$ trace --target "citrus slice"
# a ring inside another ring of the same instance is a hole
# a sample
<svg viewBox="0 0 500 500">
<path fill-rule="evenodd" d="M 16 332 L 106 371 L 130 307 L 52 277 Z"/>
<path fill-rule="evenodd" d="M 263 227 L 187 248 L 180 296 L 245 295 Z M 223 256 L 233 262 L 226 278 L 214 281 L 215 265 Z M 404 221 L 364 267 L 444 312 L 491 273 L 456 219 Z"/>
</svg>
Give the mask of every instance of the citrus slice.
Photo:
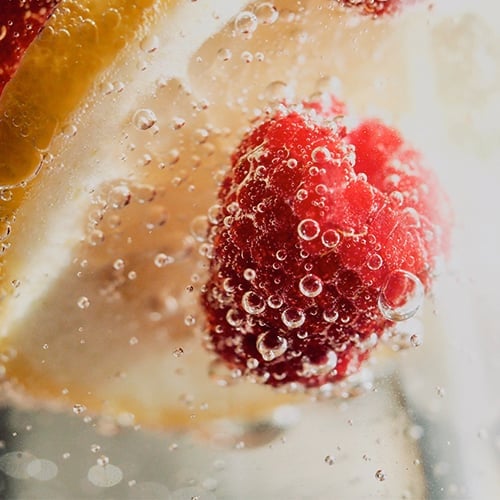
<svg viewBox="0 0 500 500">
<path fill-rule="evenodd" d="M 384 112 L 391 121 L 404 125 L 404 117 L 417 113 L 425 93 L 413 85 L 412 43 L 427 21 L 427 11 L 415 9 L 407 15 L 377 22 L 350 14 L 331 2 L 311 1 L 291 5 L 287 2 L 193 1 L 62 0 L 41 36 L 34 42 L 0 98 L 0 163 L 2 248 L 0 329 L 5 392 L 21 403 L 38 403 L 115 416 L 150 426 L 188 426 L 201 421 L 232 416 L 251 418 L 294 398 L 251 383 L 235 383 L 238 374 L 227 372 L 202 348 L 203 318 L 197 301 L 207 265 L 202 254 L 211 251 L 203 240 L 207 213 L 210 218 L 219 180 L 230 153 L 250 121 L 279 99 L 305 97 L 343 84 L 342 96 L 356 113 Z"/>
</svg>

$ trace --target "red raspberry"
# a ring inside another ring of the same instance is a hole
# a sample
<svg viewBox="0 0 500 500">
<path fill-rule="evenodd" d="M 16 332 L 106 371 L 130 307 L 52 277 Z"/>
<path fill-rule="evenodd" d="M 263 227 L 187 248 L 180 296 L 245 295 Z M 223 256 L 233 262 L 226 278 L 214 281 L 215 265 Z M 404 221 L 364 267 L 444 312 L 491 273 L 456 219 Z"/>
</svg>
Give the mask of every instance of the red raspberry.
<svg viewBox="0 0 500 500">
<path fill-rule="evenodd" d="M 405 144 L 398 132 L 377 121 L 366 121 L 349 134 L 336 115 L 344 112 L 343 104 L 333 99 L 279 108 L 274 115 L 248 133 L 232 157 L 232 167 L 223 182 L 219 194 L 220 208 L 217 220 L 212 220 L 208 236 L 213 248 L 209 279 L 201 298 L 207 314 L 209 345 L 228 365 L 259 381 L 275 386 L 296 382 L 306 387 L 316 387 L 339 380 L 357 371 L 381 335 L 398 321 L 414 313 L 424 292 L 430 290 L 436 258 L 448 249 L 447 204 L 434 175 L 422 167 L 420 155 Z"/>
<path fill-rule="evenodd" d="M 384 15 L 391 15 L 396 13 L 402 8 L 402 4 L 415 2 L 417 0 L 336 0 L 342 5 L 346 7 L 356 7 L 362 14 L 369 15 L 376 17 Z"/>
<path fill-rule="evenodd" d="M 42 28 L 57 4 L 60 0 L 2 0 L 0 11 L 0 95 L 4 87 L 16 71 L 21 59 L 28 47 Z"/>
</svg>

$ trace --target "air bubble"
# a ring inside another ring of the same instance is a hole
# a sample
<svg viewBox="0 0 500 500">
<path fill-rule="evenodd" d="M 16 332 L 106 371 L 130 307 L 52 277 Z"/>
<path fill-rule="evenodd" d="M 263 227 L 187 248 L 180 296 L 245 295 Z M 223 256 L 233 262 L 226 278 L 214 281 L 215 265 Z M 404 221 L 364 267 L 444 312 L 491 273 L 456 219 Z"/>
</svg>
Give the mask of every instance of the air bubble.
<svg viewBox="0 0 500 500">
<path fill-rule="evenodd" d="M 235 309 L 229 309 L 226 314 L 226 320 L 229 325 L 236 328 L 242 325 L 244 319 L 242 314 L 239 310 Z"/>
<path fill-rule="evenodd" d="M 174 117 L 172 121 L 172 127 L 174 130 L 178 130 L 184 127 L 186 123 L 186 120 L 180 117 Z"/>
<path fill-rule="evenodd" d="M 77 301 L 77 305 L 81 310 L 88 309 L 90 306 L 90 300 L 85 296 L 81 296 Z"/>
<path fill-rule="evenodd" d="M 410 337 L 410 342 L 413 347 L 417 347 L 421 346 L 423 342 L 421 336 L 417 334 L 412 334 Z"/>
<path fill-rule="evenodd" d="M 323 283 L 321 279 L 317 276 L 313 274 L 307 274 L 300 279 L 299 286 L 300 291 L 304 296 L 312 298 L 318 296 L 322 292 L 323 288 Z"/>
<path fill-rule="evenodd" d="M 331 160 L 332 158 L 330 151 L 326 147 L 320 146 L 314 149 L 311 154 L 311 157 L 314 162 L 321 163 L 327 162 Z"/>
<path fill-rule="evenodd" d="M 270 295 L 267 300 L 267 303 L 270 308 L 275 309 L 279 309 L 283 304 L 283 299 L 278 295 Z"/>
<path fill-rule="evenodd" d="M 158 36 L 154 35 L 153 35 L 143 39 L 140 44 L 140 48 L 145 52 L 149 53 L 153 53 L 159 49 L 160 43 Z"/>
<path fill-rule="evenodd" d="M 299 237 L 306 241 L 309 241 L 314 239 L 319 235 L 320 231 L 320 227 L 317 221 L 313 219 L 303 219 L 298 225 L 297 230 Z"/>
<path fill-rule="evenodd" d="M 330 309 L 325 309 L 323 312 L 323 318 L 326 322 L 331 323 L 332 323 L 336 322 L 339 317 L 339 311 L 334 308 L 328 308 Z"/>
<path fill-rule="evenodd" d="M 207 233 L 208 223 L 208 219 L 206 215 L 201 215 L 193 218 L 190 224 L 190 233 L 197 241 L 202 242 L 206 239 Z"/>
<path fill-rule="evenodd" d="M 241 11 L 236 17 L 234 23 L 235 29 L 238 34 L 249 36 L 255 31 L 258 25 L 258 20 L 255 14 L 249 11 Z"/>
<path fill-rule="evenodd" d="M 259 335 L 256 342 L 256 347 L 258 351 L 262 357 L 264 361 L 272 361 L 280 356 L 285 353 L 288 347 L 287 340 L 283 337 L 279 335 L 274 334 L 270 332 L 266 332 Z"/>
<path fill-rule="evenodd" d="M 376 479 L 381 482 L 385 481 L 387 477 L 385 472 L 381 469 L 380 469 L 376 471 L 375 476 Z"/>
<path fill-rule="evenodd" d="M 383 285 L 378 298 L 378 306 L 383 316 L 392 321 L 404 321 L 414 316 L 422 304 L 424 296 L 424 286 L 418 277 L 407 271 L 399 269 L 391 273 Z"/>
<path fill-rule="evenodd" d="M 276 22 L 279 16 L 279 12 L 275 6 L 270 2 L 262 2 L 255 7 L 255 14 L 257 18 L 259 23 L 264 24 L 272 24 Z"/>
<path fill-rule="evenodd" d="M 383 264 L 383 260 L 381 256 L 379 254 L 375 253 L 370 255 L 367 261 L 367 267 L 371 270 L 377 270 L 381 268 Z"/>
<path fill-rule="evenodd" d="M 228 48 L 220 48 L 217 53 L 217 57 L 220 61 L 224 61 L 225 62 L 231 60 L 232 56 L 232 51 Z"/>
<path fill-rule="evenodd" d="M 250 314 L 254 315 L 262 313 L 265 309 L 266 305 L 265 300 L 261 296 L 256 293 L 252 291 L 248 291 L 243 294 L 242 300 L 242 306 L 245 311 Z"/>
<path fill-rule="evenodd" d="M 98 464 L 91 467 L 88 471 L 87 477 L 90 483 L 98 487 L 110 487 L 114 486 L 118 484 L 122 481 L 123 477 L 123 473 L 121 469 L 116 466 L 111 464 L 101 465 Z"/>
<path fill-rule="evenodd" d="M 78 415 L 84 413 L 86 410 L 87 409 L 85 405 L 77 403 L 73 405 L 73 413 Z"/>
<path fill-rule="evenodd" d="M 283 322 L 287 328 L 292 329 L 297 328 L 303 325 L 305 321 L 305 315 L 302 309 L 298 308 L 291 307 L 282 312 L 281 318 Z"/>
<path fill-rule="evenodd" d="M 331 455 L 326 455 L 324 459 L 324 461 L 327 465 L 331 466 L 334 465 L 335 461 L 335 457 Z"/>
<path fill-rule="evenodd" d="M 248 369 L 252 370 L 256 369 L 259 365 L 259 361 L 255 358 L 249 358 L 246 363 L 246 365 Z"/>
<path fill-rule="evenodd" d="M 116 186 L 111 189 L 108 193 L 107 199 L 108 203 L 112 208 L 117 209 L 123 208 L 129 204 L 131 199 L 131 195 L 130 191 L 128 187 L 123 185 L 119 185 L 121 186 Z"/>
<path fill-rule="evenodd" d="M 157 118 L 155 114 L 152 110 L 148 109 L 139 109 L 134 114 L 132 120 L 135 127 L 139 130 L 145 130 L 149 129 L 157 122 Z"/>
<path fill-rule="evenodd" d="M 156 255 L 154 259 L 154 263 L 156 267 L 161 268 L 173 263 L 174 262 L 174 258 L 166 254 L 161 252 Z"/>
<path fill-rule="evenodd" d="M 266 97 L 268 101 L 273 103 L 291 100 L 293 97 L 293 92 L 290 86 L 285 82 L 278 80 L 272 82 L 266 87 L 265 92 Z"/>
<path fill-rule="evenodd" d="M 11 232 L 11 227 L 10 223 L 6 220 L 0 220 L 0 241 L 3 241 L 8 238 Z"/>
<path fill-rule="evenodd" d="M 243 275 L 244 279 L 245 279 L 248 281 L 252 281 L 255 279 L 256 275 L 256 273 L 254 269 L 248 268 L 244 270 Z"/>
</svg>

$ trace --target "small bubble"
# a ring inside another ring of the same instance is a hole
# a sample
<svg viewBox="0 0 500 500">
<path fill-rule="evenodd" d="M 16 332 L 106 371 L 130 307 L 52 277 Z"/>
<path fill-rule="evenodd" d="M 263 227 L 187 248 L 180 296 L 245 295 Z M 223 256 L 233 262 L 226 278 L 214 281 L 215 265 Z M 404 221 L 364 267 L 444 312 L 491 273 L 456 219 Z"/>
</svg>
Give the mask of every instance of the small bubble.
<svg viewBox="0 0 500 500">
<path fill-rule="evenodd" d="M 175 358 L 180 358 L 184 353 L 184 349 L 181 347 L 177 347 L 172 353 Z"/>
<path fill-rule="evenodd" d="M 239 34 L 248 36 L 252 34 L 256 29 L 258 25 L 258 20 L 255 14 L 249 11 L 241 11 L 236 17 L 234 23 L 235 31 Z"/>
<path fill-rule="evenodd" d="M 412 334 L 410 337 L 410 342 L 413 347 L 417 347 L 421 346 L 423 342 L 421 336 L 417 334 Z"/>
<path fill-rule="evenodd" d="M 156 255 L 154 259 L 154 263 L 156 267 L 161 268 L 173 263 L 174 262 L 174 258 L 166 254 L 161 252 Z"/>
<path fill-rule="evenodd" d="M 90 306 L 90 300 L 85 296 L 81 296 L 77 301 L 77 305 L 81 310 L 88 309 Z"/>
<path fill-rule="evenodd" d="M 64 452 L 62 455 L 62 458 L 65 460 L 69 459 L 71 456 L 72 455 L 68 452 Z"/>
<path fill-rule="evenodd" d="M 113 269 L 118 270 L 116 271 L 123 270 L 125 266 L 125 263 L 123 259 L 116 259 L 113 263 Z"/>
<path fill-rule="evenodd" d="M 234 309 L 229 309 L 226 314 L 226 320 L 229 325 L 234 327 L 236 328 L 242 325 L 244 318 L 240 310 Z"/>
<path fill-rule="evenodd" d="M 323 288 L 323 283 L 321 279 L 317 276 L 313 274 L 307 274 L 300 279 L 299 286 L 300 291 L 304 296 L 312 298 L 318 296 L 322 292 Z"/>
<path fill-rule="evenodd" d="M 129 345 L 133 346 L 138 344 L 139 342 L 138 338 L 134 336 L 129 339 Z"/>
<path fill-rule="evenodd" d="M 241 58 L 243 61 L 243 62 L 247 63 L 247 64 L 252 62 L 253 60 L 253 56 L 251 52 L 247 51 L 243 51 L 241 54 Z"/>
<path fill-rule="evenodd" d="M 317 163 L 322 163 L 330 161 L 332 158 L 330 151 L 326 147 L 322 146 L 318 146 L 320 147 L 317 147 L 312 151 L 311 156 L 312 160 Z"/>
<path fill-rule="evenodd" d="M 185 316 L 184 320 L 184 324 L 187 326 L 194 326 L 196 323 L 196 317 L 192 315 L 189 314 Z"/>
<path fill-rule="evenodd" d="M 254 315 L 262 313 L 265 309 L 266 305 L 265 300 L 261 296 L 256 293 L 252 291 L 248 291 L 243 294 L 242 300 L 242 306 L 245 311 L 250 314 Z"/>
<path fill-rule="evenodd" d="M 279 309 L 283 304 L 283 299 L 278 295 L 270 295 L 267 300 L 267 303 L 270 308 L 275 309 Z"/>
<path fill-rule="evenodd" d="M 282 312 L 281 318 L 284 324 L 290 329 L 298 328 L 304 324 L 305 320 L 305 315 L 301 308 L 297 308 L 291 307 Z"/>
<path fill-rule="evenodd" d="M 228 48 L 220 48 L 217 53 L 217 57 L 220 61 L 224 61 L 225 62 L 231 60 L 232 56 L 232 51 Z"/>
<path fill-rule="evenodd" d="M 314 239 L 319 235 L 320 231 L 320 227 L 317 221 L 313 219 L 303 219 L 298 225 L 297 230 L 299 237 L 306 241 L 309 241 Z"/>
<path fill-rule="evenodd" d="M 86 410 L 87 409 L 85 405 L 76 403 L 76 404 L 73 405 L 73 413 L 78 414 L 76 415 L 84 413 Z"/>
<path fill-rule="evenodd" d="M 251 370 L 256 369 L 259 365 L 259 361 L 255 358 L 249 358 L 246 363 L 247 368 Z"/>
<path fill-rule="evenodd" d="M 262 2 L 256 6 L 254 11 L 259 23 L 266 25 L 267 24 L 272 24 L 276 22 L 279 16 L 279 12 L 275 6 L 270 2 Z"/>
<path fill-rule="evenodd" d="M 105 237 L 103 231 L 99 230 L 100 229 L 95 229 L 90 232 L 87 237 L 87 242 L 92 246 L 97 246 L 101 245 L 104 241 Z"/>
<path fill-rule="evenodd" d="M 119 186 L 114 186 L 108 193 L 107 200 L 109 205 L 113 208 L 117 209 L 122 208 L 126 206 L 130 203 L 131 196 L 132 196 L 128 187 L 123 185 Z"/>
<path fill-rule="evenodd" d="M 11 232 L 11 227 L 10 223 L 6 220 L 0 220 L 0 241 L 3 241 L 8 238 Z"/>
<path fill-rule="evenodd" d="M 333 229 L 328 229 L 322 234 L 322 238 L 321 239 L 324 246 L 328 248 L 335 248 L 339 244 L 341 237 L 339 232 Z"/>
<path fill-rule="evenodd" d="M 437 386 L 436 388 L 436 392 L 439 397 L 442 398 L 445 396 L 446 392 L 444 388 L 440 386 Z"/>
<path fill-rule="evenodd" d="M 380 469 L 376 471 L 375 476 L 376 479 L 381 482 L 386 480 L 387 477 L 385 472 L 381 469 Z"/>
<path fill-rule="evenodd" d="M 87 476 L 89 482 L 98 487 L 111 487 L 116 485 L 120 483 L 123 478 L 123 474 L 122 470 L 118 467 L 114 465 L 109 464 L 105 464 L 105 467 L 99 464 L 93 466 L 89 468 Z"/>
<path fill-rule="evenodd" d="M 381 268 L 383 263 L 383 259 L 382 258 L 379 254 L 375 253 L 372 253 L 368 258 L 367 263 L 367 267 L 371 270 L 377 270 Z"/>
<path fill-rule="evenodd" d="M 139 130 L 146 130 L 151 128 L 157 122 L 157 118 L 155 114 L 152 110 L 148 109 L 138 109 L 134 114 L 132 120 L 135 127 Z"/>
<path fill-rule="evenodd" d="M 152 53 L 159 49 L 160 43 L 158 36 L 154 35 L 145 38 L 141 41 L 140 46 L 140 47 L 144 52 L 151 53 Z"/>
<path fill-rule="evenodd" d="M 283 337 L 279 335 L 274 334 L 270 332 L 266 332 L 259 335 L 256 342 L 256 346 L 258 351 L 261 355 L 264 361 L 272 361 L 286 352 L 288 345 L 287 340 Z"/>
<path fill-rule="evenodd" d="M 293 92 L 291 87 L 287 83 L 280 80 L 276 80 L 267 85 L 265 91 L 265 95 L 268 101 L 273 103 L 292 100 L 293 96 Z"/>
<path fill-rule="evenodd" d="M 404 321 L 414 316 L 422 304 L 424 297 L 424 288 L 422 283 L 419 278 L 410 272 L 399 269 L 391 273 L 386 280 L 381 289 L 378 299 L 378 305 L 383 316 L 392 321 Z"/>
<path fill-rule="evenodd" d="M 244 279 L 245 279 L 248 281 L 252 281 L 255 279 L 256 275 L 256 273 L 254 269 L 248 268 L 244 270 L 243 275 Z"/>
<path fill-rule="evenodd" d="M 326 455 L 324 459 L 324 461 L 327 465 L 331 466 L 335 464 L 335 460 L 336 460 L 334 456 L 330 455 Z"/>
<path fill-rule="evenodd" d="M 92 453 L 96 453 L 100 451 L 101 450 L 101 446 L 97 444 L 91 444 L 90 449 Z"/>
<path fill-rule="evenodd" d="M 174 117 L 172 121 L 172 127 L 174 130 L 178 130 L 184 127 L 186 123 L 186 120 L 180 117 Z"/>
</svg>

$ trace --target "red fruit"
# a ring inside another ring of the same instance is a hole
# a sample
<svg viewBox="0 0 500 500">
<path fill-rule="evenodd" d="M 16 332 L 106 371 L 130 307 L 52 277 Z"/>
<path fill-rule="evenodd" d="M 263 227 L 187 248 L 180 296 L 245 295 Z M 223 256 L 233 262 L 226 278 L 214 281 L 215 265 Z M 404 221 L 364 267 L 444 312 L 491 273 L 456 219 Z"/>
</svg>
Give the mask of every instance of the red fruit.
<svg viewBox="0 0 500 500">
<path fill-rule="evenodd" d="M 4 87 L 16 71 L 20 61 L 26 50 L 30 44 L 42 28 L 59 0 L 2 0 L 2 4 L 0 10 L 0 95 Z"/>
<path fill-rule="evenodd" d="M 409 3 L 413 0 L 336 0 L 342 5 L 346 7 L 356 7 L 362 14 L 371 15 L 376 17 L 384 15 L 392 15 L 399 11 L 404 3 Z"/>
<path fill-rule="evenodd" d="M 368 121 L 349 133 L 335 116 L 344 110 L 341 103 L 333 99 L 287 108 L 283 106 L 269 119 L 247 134 L 233 156 L 231 169 L 224 180 L 219 193 L 220 210 L 217 218 L 211 221 L 209 240 L 213 245 L 210 274 L 202 299 L 207 315 L 209 346 L 232 368 L 265 383 L 275 386 L 296 382 L 308 388 L 339 380 L 357 371 L 381 335 L 398 320 L 406 319 L 415 312 L 425 291 L 430 290 L 436 258 L 448 249 L 447 204 L 434 175 L 422 167 L 420 155 L 405 144 L 398 132 L 377 121 Z"/>
</svg>

